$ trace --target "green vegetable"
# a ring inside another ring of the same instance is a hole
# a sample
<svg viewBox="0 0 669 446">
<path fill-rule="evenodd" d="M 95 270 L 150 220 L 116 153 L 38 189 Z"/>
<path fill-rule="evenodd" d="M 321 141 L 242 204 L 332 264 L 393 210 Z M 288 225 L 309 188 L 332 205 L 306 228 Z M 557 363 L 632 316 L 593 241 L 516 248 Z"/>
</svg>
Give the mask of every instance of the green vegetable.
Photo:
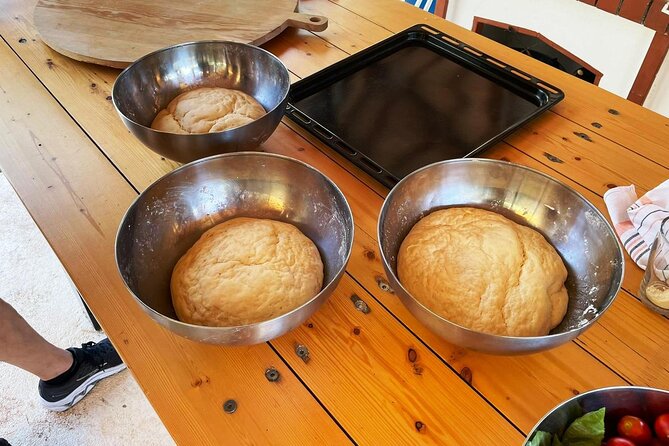
<svg viewBox="0 0 669 446">
<path fill-rule="evenodd" d="M 581 417 L 572 422 L 565 432 L 562 438 L 563 446 L 600 446 L 604 437 L 604 433 L 605 427 L 604 423 L 605 407 L 598 410 L 587 413 Z"/>
<path fill-rule="evenodd" d="M 565 446 L 560 440 L 557 434 L 554 434 L 551 439 L 551 435 L 547 432 L 541 431 L 537 431 L 532 440 L 527 443 L 526 442 L 526 446 Z"/>
<path fill-rule="evenodd" d="M 605 407 L 596 411 L 590 412 L 574 420 L 567 428 L 561 438 L 557 434 L 551 435 L 550 433 L 538 430 L 531 440 L 525 446 L 600 446 L 603 440 L 605 427 L 604 423 Z"/>
<path fill-rule="evenodd" d="M 551 441 L 551 434 L 543 431 L 537 431 L 533 437 L 525 446 L 552 446 Z"/>
</svg>

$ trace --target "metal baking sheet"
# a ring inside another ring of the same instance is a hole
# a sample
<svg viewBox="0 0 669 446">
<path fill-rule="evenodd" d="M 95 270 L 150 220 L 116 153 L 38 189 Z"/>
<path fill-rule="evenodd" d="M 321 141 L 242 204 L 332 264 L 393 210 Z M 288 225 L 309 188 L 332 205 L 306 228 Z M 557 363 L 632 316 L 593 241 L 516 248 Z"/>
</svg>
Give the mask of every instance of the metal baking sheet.
<svg viewBox="0 0 669 446">
<path fill-rule="evenodd" d="M 553 86 L 487 55 L 427 25 L 416 25 L 291 85 L 286 115 L 386 186 L 391 187 L 404 176 L 421 167 L 442 160 L 472 156 L 499 141 L 506 135 L 563 99 L 564 93 Z"/>
</svg>

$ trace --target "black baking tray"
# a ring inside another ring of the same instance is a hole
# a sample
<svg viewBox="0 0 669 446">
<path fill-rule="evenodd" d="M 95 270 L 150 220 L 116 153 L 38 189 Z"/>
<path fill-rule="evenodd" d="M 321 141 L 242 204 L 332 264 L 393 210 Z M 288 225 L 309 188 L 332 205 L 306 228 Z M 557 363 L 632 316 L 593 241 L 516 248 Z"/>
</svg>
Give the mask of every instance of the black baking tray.
<svg viewBox="0 0 669 446">
<path fill-rule="evenodd" d="M 421 167 L 442 160 L 472 156 L 499 141 L 506 135 L 563 99 L 565 94 L 557 88 L 533 76 L 485 54 L 431 27 L 420 24 L 412 27 L 291 85 L 286 112 L 287 116 L 386 186 L 391 187 L 404 176 Z"/>
</svg>

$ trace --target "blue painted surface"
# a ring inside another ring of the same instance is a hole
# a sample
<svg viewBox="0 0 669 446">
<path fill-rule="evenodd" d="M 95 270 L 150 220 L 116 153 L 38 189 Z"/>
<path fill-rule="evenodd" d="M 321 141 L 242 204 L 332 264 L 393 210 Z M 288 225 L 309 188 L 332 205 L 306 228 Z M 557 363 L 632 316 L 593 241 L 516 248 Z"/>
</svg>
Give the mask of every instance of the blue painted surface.
<svg viewBox="0 0 669 446">
<path fill-rule="evenodd" d="M 404 0 L 404 1 L 422 9 L 431 13 L 435 13 L 436 0 Z"/>
</svg>

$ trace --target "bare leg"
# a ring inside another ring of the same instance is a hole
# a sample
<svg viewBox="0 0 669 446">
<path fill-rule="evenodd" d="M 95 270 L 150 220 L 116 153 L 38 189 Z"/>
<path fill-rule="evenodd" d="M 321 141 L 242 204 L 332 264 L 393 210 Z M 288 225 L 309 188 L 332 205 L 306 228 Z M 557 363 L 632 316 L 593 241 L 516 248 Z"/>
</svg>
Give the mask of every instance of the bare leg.
<svg viewBox="0 0 669 446">
<path fill-rule="evenodd" d="M 72 354 L 68 351 L 57 347 L 48 342 L 43 338 L 6 302 L 0 299 L 0 362 L 6 362 L 25 370 L 37 376 L 43 380 L 48 380 L 56 377 L 69 369 L 73 363 Z"/>
</svg>

